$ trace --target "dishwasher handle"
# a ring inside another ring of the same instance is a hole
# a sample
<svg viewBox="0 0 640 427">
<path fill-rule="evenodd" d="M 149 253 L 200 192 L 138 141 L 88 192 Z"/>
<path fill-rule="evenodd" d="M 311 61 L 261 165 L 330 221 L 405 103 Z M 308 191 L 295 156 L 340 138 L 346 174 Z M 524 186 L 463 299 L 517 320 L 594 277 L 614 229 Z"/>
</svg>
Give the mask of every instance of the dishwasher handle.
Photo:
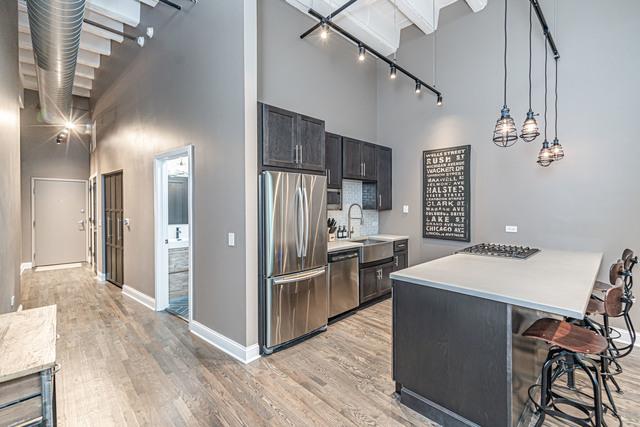
<svg viewBox="0 0 640 427">
<path fill-rule="evenodd" d="M 358 252 L 354 252 L 352 253 L 341 255 L 330 255 L 329 257 L 329 261 L 330 263 L 335 262 L 339 262 L 359 257 Z"/>
</svg>

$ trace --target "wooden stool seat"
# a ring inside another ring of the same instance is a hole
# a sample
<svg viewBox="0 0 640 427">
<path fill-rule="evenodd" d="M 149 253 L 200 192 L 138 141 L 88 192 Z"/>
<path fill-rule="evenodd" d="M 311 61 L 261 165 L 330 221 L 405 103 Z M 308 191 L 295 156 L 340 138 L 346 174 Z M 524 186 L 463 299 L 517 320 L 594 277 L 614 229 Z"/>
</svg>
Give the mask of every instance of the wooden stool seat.
<svg viewBox="0 0 640 427">
<path fill-rule="evenodd" d="M 605 351 L 608 347 L 608 342 L 606 338 L 596 332 L 572 324 L 564 321 L 548 318 L 544 318 L 538 320 L 523 333 L 523 336 L 541 340 L 551 344 L 576 353 L 589 354 L 599 354 Z"/>
<path fill-rule="evenodd" d="M 606 314 L 605 305 L 604 301 L 596 300 L 598 299 L 591 298 L 589 302 L 586 310 L 586 314 L 589 315 L 597 314 L 602 315 Z"/>
</svg>

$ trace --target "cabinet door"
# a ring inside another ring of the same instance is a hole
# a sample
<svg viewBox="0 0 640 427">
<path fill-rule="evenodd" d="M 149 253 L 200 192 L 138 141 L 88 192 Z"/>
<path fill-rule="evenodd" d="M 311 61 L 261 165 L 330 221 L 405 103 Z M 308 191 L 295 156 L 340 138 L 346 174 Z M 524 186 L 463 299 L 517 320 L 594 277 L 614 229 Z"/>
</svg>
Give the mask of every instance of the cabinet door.
<svg viewBox="0 0 640 427">
<path fill-rule="evenodd" d="M 378 296 L 378 271 L 379 267 L 370 267 L 368 268 L 360 269 L 360 302 L 361 304 L 374 298 Z"/>
<path fill-rule="evenodd" d="M 378 210 L 392 210 L 392 168 L 392 153 L 391 149 L 384 147 L 376 147 L 377 193 L 377 199 L 376 201 Z"/>
<path fill-rule="evenodd" d="M 329 133 L 325 133 L 325 166 L 327 170 L 327 188 L 342 189 L 342 138 L 338 135 Z"/>
<path fill-rule="evenodd" d="M 343 150 L 343 178 L 352 179 L 362 179 L 362 163 L 361 152 L 362 142 L 351 138 L 344 137 L 342 142 Z"/>
<path fill-rule="evenodd" d="M 377 176 L 376 165 L 376 146 L 372 144 L 364 143 L 363 142 L 361 150 L 361 155 L 363 166 L 363 178 L 367 180 L 376 180 Z"/>
<path fill-rule="evenodd" d="M 392 281 L 390 275 L 394 270 L 394 262 L 390 262 L 378 267 L 379 272 L 380 270 L 378 281 L 378 295 L 384 295 L 390 292 L 392 285 Z"/>
<path fill-rule="evenodd" d="M 325 126 L 324 121 L 306 116 L 298 115 L 299 137 L 299 158 L 300 160 L 299 167 L 306 170 L 311 170 L 325 172 Z"/>
<path fill-rule="evenodd" d="M 404 251 L 405 252 L 396 252 L 394 255 L 394 266 L 393 271 L 396 271 L 404 269 L 408 267 L 408 252 Z"/>
<path fill-rule="evenodd" d="M 298 163 L 297 147 L 298 141 L 298 121 L 296 113 L 263 104 L 262 115 L 262 142 L 263 164 L 266 166 L 298 168 Z"/>
</svg>

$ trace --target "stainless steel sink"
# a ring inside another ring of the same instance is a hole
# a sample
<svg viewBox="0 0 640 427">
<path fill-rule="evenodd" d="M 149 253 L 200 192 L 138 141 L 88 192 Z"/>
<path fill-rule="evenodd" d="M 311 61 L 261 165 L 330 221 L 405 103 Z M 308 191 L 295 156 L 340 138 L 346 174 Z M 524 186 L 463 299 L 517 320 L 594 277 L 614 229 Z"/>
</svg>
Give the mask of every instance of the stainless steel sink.
<svg viewBox="0 0 640 427">
<path fill-rule="evenodd" d="M 389 242 L 385 241 L 368 238 L 362 238 L 360 239 L 352 239 L 352 241 L 363 244 L 363 246 L 359 248 L 360 252 L 360 263 L 363 264 L 382 260 L 393 257 L 393 242 Z"/>
</svg>

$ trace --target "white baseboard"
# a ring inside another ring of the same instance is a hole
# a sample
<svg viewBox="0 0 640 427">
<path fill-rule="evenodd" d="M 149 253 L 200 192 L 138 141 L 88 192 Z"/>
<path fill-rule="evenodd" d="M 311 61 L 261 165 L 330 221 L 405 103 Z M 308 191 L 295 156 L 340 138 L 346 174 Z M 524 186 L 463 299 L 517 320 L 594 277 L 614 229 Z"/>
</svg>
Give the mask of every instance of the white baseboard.
<svg viewBox="0 0 640 427">
<path fill-rule="evenodd" d="M 613 329 L 622 335 L 620 337 L 617 341 L 618 341 L 624 344 L 630 344 L 631 342 L 631 338 L 628 331 L 623 329 L 617 328 L 614 327 Z M 634 347 L 640 347 L 640 342 L 636 341 L 634 345 Z"/>
<path fill-rule="evenodd" d="M 38 272 L 49 271 L 60 270 L 65 269 L 78 268 L 83 266 L 83 263 L 68 263 L 66 264 L 51 265 L 45 266 L 39 266 L 35 267 L 35 271 Z"/>
<path fill-rule="evenodd" d="M 20 274 L 24 273 L 23 272 L 32 268 L 32 262 L 25 262 L 21 264 L 20 269 Z"/>
<path fill-rule="evenodd" d="M 194 320 L 192 320 L 190 324 L 190 332 L 202 339 L 211 345 L 221 350 L 242 363 L 247 364 L 260 358 L 259 344 L 256 344 L 246 347 L 217 332 Z"/>
<path fill-rule="evenodd" d="M 106 277 L 105 273 L 98 271 L 96 275 L 96 279 L 99 281 L 103 282 L 106 281 Z"/>
<path fill-rule="evenodd" d="M 155 311 L 155 299 L 127 285 L 123 285 L 122 290 L 122 294 L 132 299 L 150 309 Z"/>
</svg>

